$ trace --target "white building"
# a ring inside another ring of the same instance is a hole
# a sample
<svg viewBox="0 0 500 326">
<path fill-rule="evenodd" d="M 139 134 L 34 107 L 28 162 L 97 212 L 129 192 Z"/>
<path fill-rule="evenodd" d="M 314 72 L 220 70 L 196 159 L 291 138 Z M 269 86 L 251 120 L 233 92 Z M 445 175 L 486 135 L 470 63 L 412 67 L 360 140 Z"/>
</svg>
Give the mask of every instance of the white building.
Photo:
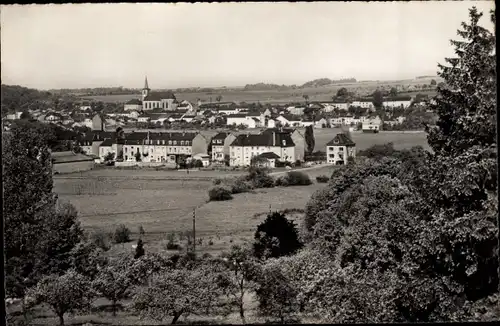
<svg viewBox="0 0 500 326">
<path fill-rule="evenodd" d="M 357 99 L 351 103 L 351 106 L 364 108 L 369 109 L 375 108 L 371 99 Z"/>
<path fill-rule="evenodd" d="M 133 99 L 124 104 L 124 111 L 131 111 L 133 110 L 138 111 L 142 110 L 143 104 L 142 106 L 142 102 L 138 99 Z"/>
<path fill-rule="evenodd" d="M 265 153 L 273 153 L 277 155 L 281 161 L 295 162 L 296 158 L 295 153 L 295 145 L 291 138 L 290 134 L 284 133 L 268 132 L 270 133 L 252 134 L 247 134 L 239 135 L 232 143 L 230 147 L 230 166 L 249 166 L 253 157 L 259 156 Z"/>
<path fill-rule="evenodd" d="M 383 106 L 389 108 L 398 108 L 402 107 L 406 109 L 407 108 L 411 106 L 412 102 L 412 98 L 408 96 L 409 97 L 403 97 L 389 98 L 384 100 L 383 102 Z"/>
<path fill-rule="evenodd" d="M 382 128 L 382 120 L 377 115 L 377 117 L 366 120 L 362 123 L 362 131 L 368 133 L 378 133 Z"/>
<path fill-rule="evenodd" d="M 355 158 L 356 152 L 355 144 L 347 135 L 343 133 L 339 133 L 329 142 L 326 145 L 327 163 L 338 165 L 347 165 L 349 157 Z"/>
</svg>

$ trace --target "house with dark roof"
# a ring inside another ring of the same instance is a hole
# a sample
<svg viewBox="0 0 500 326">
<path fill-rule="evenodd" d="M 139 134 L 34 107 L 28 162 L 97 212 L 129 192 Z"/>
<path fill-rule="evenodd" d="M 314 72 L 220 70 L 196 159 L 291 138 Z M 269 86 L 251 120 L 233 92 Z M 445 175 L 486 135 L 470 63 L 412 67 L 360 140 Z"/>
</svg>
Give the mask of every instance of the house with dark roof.
<svg viewBox="0 0 500 326">
<path fill-rule="evenodd" d="M 343 133 L 339 133 L 330 141 L 326 145 L 326 149 L 327 163 L 338 165 L 346 165 L 350 158 L 354 159 L 356 154 L 356 150 L 355 143 L 351 140 L 347 134 Z"/>
<path fill-rule="evenodd" d="M 230 156 L 230 146 L 237 137 L 232 133 L 226 132 L 220 132 L 211 138 L 211 152 L 212 162 L 222 164 L 225 162 L 226 158 Z"/>
<path fill-rule="evenodd" d="M 142 101 L 138 99 L 132 99 L 124 104 L 124 111 L 132 111 L 134 110 L 139 111 L 143 109 Z"/>
<path fill-rule="evenodd" d="M 262 133 L 273 133 L 271 132 L 280 133 L 284 133 L 289 134 L 292 140 L 295 145 L 295 161 L 299 160 L 299 161 L 303 162 L 304 160 L 306 145 L 305 141 L 305 137 L 298 129 L 294 128 L 285 128 L 282 127 L 278 128 L 268 128 L 262 131 Z"/>
<path fill-rule="evenodd" d="M 285 162 L 295 162 L 296 158 L 295 153 L 295 145 L 290 135 L 286 133 L 266 132 L 267 133 L 253 134 L 242 134 L 237 136 L 230 146 L 230 166 L 248 166 L 251 164 L 252 158 L 267 152 L 272 152 L 279 156 L 279 160 Z"/>
</svg>

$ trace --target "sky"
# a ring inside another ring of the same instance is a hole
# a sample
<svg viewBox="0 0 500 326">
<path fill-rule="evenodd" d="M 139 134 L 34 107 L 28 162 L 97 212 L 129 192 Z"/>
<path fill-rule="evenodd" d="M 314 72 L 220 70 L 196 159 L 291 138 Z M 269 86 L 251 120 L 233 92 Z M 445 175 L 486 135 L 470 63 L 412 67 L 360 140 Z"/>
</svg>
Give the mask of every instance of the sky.
<svg viewBox="0 0 500 326">
<path fill-rule="evenodd" d="M 468 21 L 468 9 L 474 5 L 485 14 L 481 20 L 483 26 L 493 30 L 488 11 L 494 8 L 494 1 L 416 1 L 405 2 L 228 3 L 131 4 L 2 5 L 0 14 L 1 30 L 1 83 L 43 89 L 99 87 L 117 87 L 142 88 L 146 74 L 151 88 L 242 86 L 251 83 L 301 84 L 316 78 L 355 78 L 359 80 L 384 80 L 407 79 L 423 75 L 436 75 L 437 63 L 443 63 L 446 56 L 454 55 L 449 39 L 457 39 L 456 31 L 462 21 Z"/>
</svg>

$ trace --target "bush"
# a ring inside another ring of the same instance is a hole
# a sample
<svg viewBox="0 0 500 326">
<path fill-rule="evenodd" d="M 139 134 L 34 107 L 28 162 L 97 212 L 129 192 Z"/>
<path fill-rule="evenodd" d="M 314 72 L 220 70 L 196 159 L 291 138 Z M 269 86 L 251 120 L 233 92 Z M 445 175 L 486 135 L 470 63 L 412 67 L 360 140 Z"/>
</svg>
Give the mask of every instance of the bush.
<svg viewBox="0 0 500 326">
<path fill-rule="evenodd" d="M 270 188 L 274 187 L 274 182 L 275 184 L 274 178 L 272 178 L 269 174 L 268 176 L 267 170 L 260 168 L 251 167 L 247 176 L 245 177 L 246 181 L 252 182 L 251 183 L 254 189 L 255 188 Z"/>
<path fill-rule="evenodd" d="M 302 172 L 294 171 L 290 171 L 292 172 L 289 172 L 284 176 L 279 177 L 276 181 L 276 186 L 284 186 L 284 187 L 288 186 L 309 185 L 313 184 L 308 175 Z"/>
<path fill-rule="evenodd" d="M 288 180 L 287 176 L 279 176 L 275 181 L 275 186 L 279 186 L 284 187 L 289 186 Z"/>
<path fill-rule="evenodd" d="M 231 190 L 227 188 L 220 186 L 215 186 L 210 189 L 209 190 L 209 197 L 210 201 L 221 201 L 233 199 L 232 198 Z"/>
<path fill-rule="evenodd" d="M 99 248 L 100 248 L 104 251 L 108 251 L 111 247 L 110 242 L 110 234 L 106 232 L 99 230 L 100 231 L 93 232 L 90 236 L 90 241 Z"/>
<path fill-rule="evenodd" d="M 329 177 L 324 175 L 321 175 L 316 177 L 316 181 L 319 183 L 326 183 L 328 182 L 330 178 Z"/>
<path fill-rule="evenodd" d="M 237 178 L 233 179 L 229 186 L 231 190 L 232 194 L 235 194 L 248 192 L 253 189 L 253 187 L 252 183 L 246 181 L 242 178 Z"/>
<path fill-rule="evenodd" d="M 130 241 L 130 230 L 124 225 L 119 225 L 115 231 L 113 238 L 114 238 L 114 242 L 118 244 L 121 243 L 125 243 Z"/>
</svg>

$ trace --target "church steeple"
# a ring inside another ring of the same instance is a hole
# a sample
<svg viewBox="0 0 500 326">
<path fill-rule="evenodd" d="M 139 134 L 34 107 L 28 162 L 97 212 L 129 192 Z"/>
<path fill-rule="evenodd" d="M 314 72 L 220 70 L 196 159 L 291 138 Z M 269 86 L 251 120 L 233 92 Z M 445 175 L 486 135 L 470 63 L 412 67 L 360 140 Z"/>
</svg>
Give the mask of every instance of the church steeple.
<svg viewBox="0 0 500 326">
<path fill-rule="evenodd" d="M 148 85 L 147 75 L 146 77 L 145 75 L 145 82 L 144 87 L 142 91 L 142 99 L 144 102 L 144 99 L 148 96 L 150 89 Z"/>
</svg>

